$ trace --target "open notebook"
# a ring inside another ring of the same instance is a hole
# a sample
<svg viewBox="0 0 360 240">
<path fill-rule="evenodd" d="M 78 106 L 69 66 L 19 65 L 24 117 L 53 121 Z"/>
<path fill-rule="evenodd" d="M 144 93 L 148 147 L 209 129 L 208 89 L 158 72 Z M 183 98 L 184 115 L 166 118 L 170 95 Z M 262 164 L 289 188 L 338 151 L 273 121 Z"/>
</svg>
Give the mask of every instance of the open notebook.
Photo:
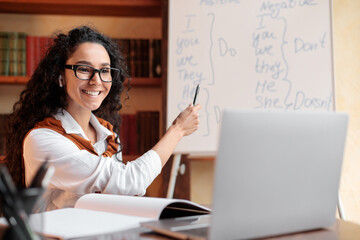
<svg viewBox="0 0 360 240">
<path fill-rule="evenodd" d="M 335 217 L 338 191 L 348 120 L 347 114 L 328 112 L 272 112 L 249 110 L 225 109 L 223 115 L 218 153 L 216 161 L 212 212 L 211 216 L 199 216 L 147 222 L 142 225 L 161 233 L 180 238 L 189 237 L 195 238 L 226 239 L 243 239 L 263 237 L 326 227 L 335 222 Z"/>
<path fill-rule="evenodd" d="M 43 235 L 63 239 L 88 237 L 114 233 L 134 228 L 139 227 L 141 222 L 159 219 L 169 218 L 202 214 L 208 214 L 211 210 L 187 200 L 146 197 L 140 197 L 104 194 L 88 194 L 81 197 L 76 203 L 75 207 L 56 210 L 31 215 L 30 219 L 35 231 Z M 5 219 L 0 219 L 0 224 L 6 225 Z"/>
</svg>

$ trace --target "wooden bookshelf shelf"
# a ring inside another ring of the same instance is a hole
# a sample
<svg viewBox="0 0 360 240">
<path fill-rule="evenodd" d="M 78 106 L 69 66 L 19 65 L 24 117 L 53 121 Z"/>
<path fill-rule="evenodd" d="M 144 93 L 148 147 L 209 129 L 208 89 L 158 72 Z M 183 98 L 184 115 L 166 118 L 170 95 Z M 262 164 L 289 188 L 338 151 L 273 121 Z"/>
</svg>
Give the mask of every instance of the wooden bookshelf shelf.
<svg viewBox="0 0 360 240">
<path fill-rule="evenodd" d="M 160 83 L 162 82 L 161 78 L 132 78 L 130 84 L 135 87 L 161 87 L 162 84 Z M 0 84 L 15 84 L 13 85 L 20 84 L 25 84 L 28 82 L 29 78 L 28 76 L 0 76 Z M 124 83 L 127 84 L 127 81 Z"/>
<path fill-rule="evenodd" d="M 24 84 L 28 82 L 29 77 L 25 76 L 0 76 L 0 84 Z"/>
<path fill-rule="evenodd" d="M 162 0 L 84 0 L 50 0 L 52 1 L 44 0 L 0 0 L 0 13 L 38 14 L 49 14 L 70 15 L 109 16 L 136 17 L 161 17 L 161 12 Z"/>
<path fill-rule="evenodd" d="M 130 84 L 132 85 L 130 86 L 145 87 L 161 87 L 162 85 L 162 79 L 160 78 L 132 78 Z M 127 80 L 126 79 L 125 84 L 127 84 Z"/>
</svg>

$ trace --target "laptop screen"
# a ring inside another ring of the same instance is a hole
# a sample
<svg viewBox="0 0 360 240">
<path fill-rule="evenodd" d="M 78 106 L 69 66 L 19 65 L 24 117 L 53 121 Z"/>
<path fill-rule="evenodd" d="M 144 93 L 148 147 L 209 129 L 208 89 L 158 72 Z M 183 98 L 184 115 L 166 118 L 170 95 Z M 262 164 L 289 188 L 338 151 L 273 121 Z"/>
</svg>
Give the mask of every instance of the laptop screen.
<svg viewBox="0 0 360 240">
<path fill-rule="evenodd" d="M 216 159 L 212 222 L 210 233 L 211 239 L 220 239 L 226 234 L 230 239 L 259 237 L 313 229 L 329 226 L 335 221 L 336 205 L 348 120 L 347 114 L 330 112 L 273 112 L 250 110 L 224 109 L 220 133 L 218 154 Z"/>
</svg>

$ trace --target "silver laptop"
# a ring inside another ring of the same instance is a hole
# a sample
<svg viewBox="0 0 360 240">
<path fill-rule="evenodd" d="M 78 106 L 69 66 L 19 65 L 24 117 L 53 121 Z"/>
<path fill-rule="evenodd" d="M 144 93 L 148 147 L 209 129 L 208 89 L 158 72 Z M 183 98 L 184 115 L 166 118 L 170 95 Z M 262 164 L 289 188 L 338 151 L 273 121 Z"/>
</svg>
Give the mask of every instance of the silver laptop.
<svg viewBox="0 0 360 240">
<path fill-rule="evenodd" d="M 348 115 L 344 113 L 316 112 L 272 112 L 249 110 L 225 109 L 223 113 L 220 135 L 218 155 L 216 160 L 213 204 L 211 216 L 201 216 L 164 220 L 145 224 L 152 229 L 166 234 L 170 232 L 190 236 L 194 238 L 227 239 L 244 239 L 278 235 L 283 234 L 327 227 L 335 222 L 337 199 L 348 120 Z M 190 230 L 198 225 L 200 230 Z M 207 222 L 210 218 L 210 228 L 207 227 Z"/>
</svg>

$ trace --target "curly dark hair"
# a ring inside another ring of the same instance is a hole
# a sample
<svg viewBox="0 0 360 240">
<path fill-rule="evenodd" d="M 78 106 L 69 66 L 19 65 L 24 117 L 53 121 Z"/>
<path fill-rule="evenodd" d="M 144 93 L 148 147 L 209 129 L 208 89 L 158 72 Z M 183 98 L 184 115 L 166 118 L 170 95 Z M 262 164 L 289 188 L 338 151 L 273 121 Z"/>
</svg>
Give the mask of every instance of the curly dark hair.
<svg viewBox="0 0 360 240">
<path fill-rule="evenodd" d="M 88 42 L 101 44 L 106 50 L 110 58 L 111 63 L 111 67 L 120 69 L 120 75 L 114 76 L 111 88 L 109 93 L 98 109 L 92 112 L 97 116 L 109 121 L 113 126 L 114 132 L 119 133 L 121 119 L 119 111 L 122 107 L 121 98 L 121 94 L 124 88 L 123 82 L 128 75 L 128 71 L 124 57 L 120 52 L 118 45 L 109 38 L 96 30 L 88 26 L 80 26 L 68 32 L 68 34 L 60 33 L 55 35 L 53 42 L 40 62 L 27 84 L 26 88 L 20 95 L 20 100 L 15 103 L 13 107 L 13 113 L 9 115 L 9 120 L 7 124 L 7 131 L 6 158 L 7 166 L 17 187 L 21 188 L 25 187 L 22 153 L 22 148 L 23 140 L 28 131 L 33 128 L 36 123 L 57 113 L 58 109 L 64 109 L 67 105 L 65 88 L 59 87 L 59 75 L 64 73 L 64 66 L 67 60 L 80 44 Z"/>
</svg>

